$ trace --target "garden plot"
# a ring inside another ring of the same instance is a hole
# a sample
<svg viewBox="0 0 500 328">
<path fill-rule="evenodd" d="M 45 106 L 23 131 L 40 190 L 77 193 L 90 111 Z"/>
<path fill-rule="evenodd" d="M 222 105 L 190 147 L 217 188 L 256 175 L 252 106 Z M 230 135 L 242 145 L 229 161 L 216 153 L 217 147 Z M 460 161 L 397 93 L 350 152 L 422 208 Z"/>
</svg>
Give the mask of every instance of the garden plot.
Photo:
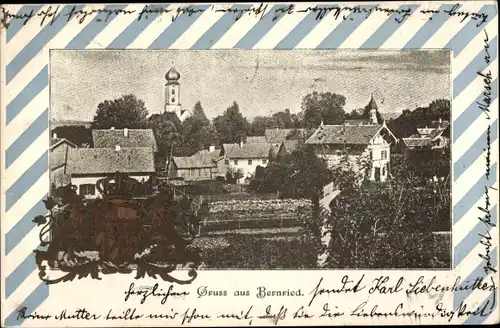
<svg viewBox="0 0 500 328">
<path fill-rule="evenodd" d="M 239 200 L 217 201 L 209 204 L 209 212 L 203 221 L 200 230 L 201 234 L 211 232 L 228 230 L 245 229 L 287 228 L 300 226 L 305 216 L 309 216 L 312 208 L 310 200 L 300 199 L 262 199 L 258 200 Z"/>
</svg>

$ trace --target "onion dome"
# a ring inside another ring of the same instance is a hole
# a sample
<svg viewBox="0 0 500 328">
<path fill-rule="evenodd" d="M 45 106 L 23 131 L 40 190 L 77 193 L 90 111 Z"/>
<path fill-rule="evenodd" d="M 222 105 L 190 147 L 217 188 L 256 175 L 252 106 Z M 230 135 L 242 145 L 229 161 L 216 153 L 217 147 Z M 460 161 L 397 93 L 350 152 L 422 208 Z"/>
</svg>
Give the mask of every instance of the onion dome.
<svg viewBox="0 0 500 328">
<path fill-rule="evenodd" d="M 373 92 L 371 95 L 370 103 L 369 101 L 368 107 L 372 110 L 374 110 L 372 109 L 378 110 L 378 105 L 377 105 L 373 96 Z"/>
<path fill-rule="evenodd" d="M 173 66 L 165 75 L 166 80 L 169 81 L 176 81 L 180 79 L 180 74 Z"/>
</svg>

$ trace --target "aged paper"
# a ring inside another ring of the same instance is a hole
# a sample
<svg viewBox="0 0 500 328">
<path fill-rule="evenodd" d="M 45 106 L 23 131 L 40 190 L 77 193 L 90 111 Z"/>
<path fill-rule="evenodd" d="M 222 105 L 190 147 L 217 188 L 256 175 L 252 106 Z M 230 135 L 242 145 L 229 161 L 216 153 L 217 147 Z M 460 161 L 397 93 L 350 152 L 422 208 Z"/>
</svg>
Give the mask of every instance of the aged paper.
<svg viewBox="0 0 500 328">
<path fill-rule="evenodd" d="M 259 3 L 7 5 L 0 6 L 1 128 L 1 319 L 4 326 L 50 327 L 145 326 L 349 325 L 490 324 L 499 322 L 498 199 L 497 5 L 492 1 L 439 2 L 393 2 L 345 3 Z"/>
</svg>

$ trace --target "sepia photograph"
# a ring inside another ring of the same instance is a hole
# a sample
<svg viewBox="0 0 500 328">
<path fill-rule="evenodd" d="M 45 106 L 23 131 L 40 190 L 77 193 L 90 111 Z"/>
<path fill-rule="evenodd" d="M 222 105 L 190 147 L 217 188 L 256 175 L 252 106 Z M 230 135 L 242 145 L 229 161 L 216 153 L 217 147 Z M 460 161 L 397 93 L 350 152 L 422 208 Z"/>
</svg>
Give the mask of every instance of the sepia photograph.
<svg viewBox="0 0 500 328">
<path fill-rule="evenodd" d="M 37 252 L 37 263 L 47 259 L 50 268 L 71 272 L 149 272 L 171 272 L 174 268 L 221 269 L 451 269 L 451 159 L 450 140 L 451 56 L 447 50 L 154 50 L 50 50 L 50 86 L 50 225 L 45 231 L 50 241 L 47 252 Z"/>
</svg>

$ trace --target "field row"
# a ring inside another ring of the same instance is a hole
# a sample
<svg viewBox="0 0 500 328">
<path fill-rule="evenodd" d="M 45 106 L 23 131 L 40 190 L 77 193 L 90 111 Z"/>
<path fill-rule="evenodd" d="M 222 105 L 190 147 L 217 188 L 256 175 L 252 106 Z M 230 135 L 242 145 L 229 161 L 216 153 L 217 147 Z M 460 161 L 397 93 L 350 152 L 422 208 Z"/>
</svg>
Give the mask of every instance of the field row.
<svg viewBox="0 0 500 328">
<path fill-rule="evenodd" d="M 280 213 L 289 212 L 296 212 L 311 208 L 311 201 L 304 199 L 276 199 L 241 200 L 232 200 L 211 202 L 209 205 L 209 213 L 246 212 L 250 213 L 259 212 L 276 212 Z"/>
</svg>

